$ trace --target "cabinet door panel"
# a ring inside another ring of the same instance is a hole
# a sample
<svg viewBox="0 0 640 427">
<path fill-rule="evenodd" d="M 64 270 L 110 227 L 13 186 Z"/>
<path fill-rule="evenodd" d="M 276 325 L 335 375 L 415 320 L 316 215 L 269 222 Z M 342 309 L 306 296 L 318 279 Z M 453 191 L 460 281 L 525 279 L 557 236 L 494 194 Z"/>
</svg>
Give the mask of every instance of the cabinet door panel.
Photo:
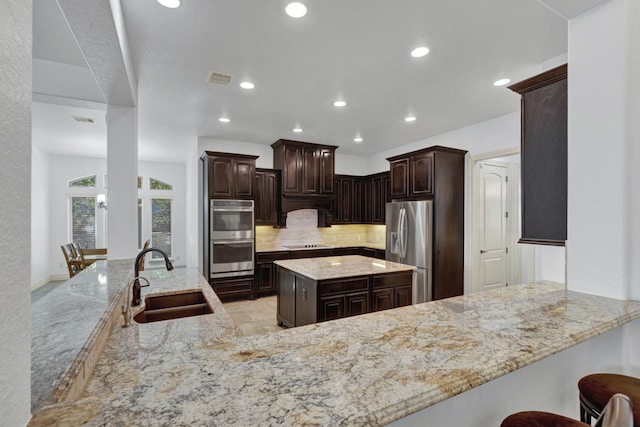
<svg viewBox="0 0 640 427">
<path fill-rule="evenodd" d="M 372 307 L 371 311 L 379 311 L 393 308 L 394 303 L 393 288 L 386 288 L 385 289 L 373 290 L 372 297 Z"/>
<path fill-rule="evenodd" d="M 371 223 L 383 223 L 384 221 L 383 217 L 385 209 L 385 205 L 383 200 L 384 196 L 383 177 L 381 176 L 377 176 L 371 179 Z"/>
<path fill-rule="evenodd" d="M 258 291 L 261 292 L 275 290 L 275 287 L 273 281 L 273 264 L 269 263 L 264 263 L 260 264 L 256 264 L 256 286 Z"/>
<path fill-rule="evenodd" d="M 412 286 L 404 286 L 400 287 L 396 287 L 394 290 L 394 308 L 406 306 L 411 305 L 412 301 Z"/>
<path fill-rule="evenodd" d="M 266 204 L 265 194 L 266 190 L 265 187 L 266 176 L 264 172 L 257 171 L 255 175 L 254 182 L 254 188 L 255 192 L 254 199 L 254 216 L 256 225 L 262 225 L 266 224 L 266 217 L 265 202 Z"/>
<path fill-rule="evenodd" d="M 302 193 L 319 194 L 319 167 L 318 150 L 315 148 L 302 147 L 303 154 L 302 159 L 303 159 L 302 186 Z"/>
<path fill-rule="evenodd" d="M 283 182 L 283 191 L 286 193 L 300 193 L 302 188 L 302 167 L 301 148 L 297 146 L 286 146 L 284 149 Z"/>
<path fill-rule="evenodd" d="M 324 321 L 333 320 L 341 318 L 345 316 L 345 296 L 334 296 L 332 297 L 322 297 L 320 300 L 319 321 Z"/>
<path fill-rule="evenodd" d="M 368 292 L 361 292 L 359 293 L 348 294 L 346 297 L 346 316 L 353 316 L 368 313 L 369 311 L 368 297 Z"/>
<path fill-rule="evenodd" d="M 409 159 L 401 159 L 391 162 L 390 163 L 390 170 L 391 192 L 391 197 L 407 197 L 409 194 Z"/>
<path fill-rule="evenodd" d="M 247 161 L 239 159 L 234 159 L 233 162 L 234 166 L 235 190 L 235 197 L 240 198 L 252 198 L 254 195 L 253 185 L 255 177 L 255 161 Z"/>
<path fill-rule="evenodd" d="M 209 180 L 209 194 L 211 198 L 233 198 L 233 171 L 232 160 L 231 158 L 217 157 L 210 157 Z"/>
<path fill-rule="evenodd" d="M 334 151 L 327 149 L 320 149 L 320 192 L 323 194 L 333 194 L 335 190 L 334 185 Z"/>
<path fill-rule="evenodd" d="M 341 186 L 341 206 L 340 210 L 341 216 L 341 221 L 344 223 L 351 223 L 353 220 L 352 214 L 353 194 L 353 179 L 342 179 L 340 184 Z"/>
<path fill-rule="evenodd" d="M 410 165 L 411 180 L 410 191 L 411 195 L 428 195 L 433 194 L 433 183 L 434 161 L 434 155 L 432 152 L 413 156 L 411 158 L 411 167 Z"/>
</svg>

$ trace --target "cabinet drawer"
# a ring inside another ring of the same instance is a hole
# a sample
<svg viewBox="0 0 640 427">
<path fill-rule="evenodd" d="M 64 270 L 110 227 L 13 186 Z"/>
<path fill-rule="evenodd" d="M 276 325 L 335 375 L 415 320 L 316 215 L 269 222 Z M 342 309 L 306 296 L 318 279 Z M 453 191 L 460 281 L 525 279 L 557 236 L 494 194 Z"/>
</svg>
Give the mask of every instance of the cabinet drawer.
<svg viewBox="0 0 640 427">
<path fill-rule="evenodd" d="M 256 262 L 273 262 L 271 261 L 290 259 L 290 251 L 279 251 L 277 252 L 260 252 L 256 253 Z"/>
<path fill-rule="evenodd" d="M 333 255 L 333 249 L 319 249 L 315 250 L 307 250 L 291 251 L 291 258 L 297 259 L 302 258 L 324 257 Z"/>
<path fill-rule="evenodd" d="M 253 291 L 253 285 L 254 281 L 252 276 L 248 278 L 226 279 L 211 279 L 210 284 L 219 297 L 228 296 L 239 296 L 251 294 Z"/>
<path fill-rule="evenodd" d="M 335 248 L 332 253 L 336 256 L 358 255 L 360 254 L 360 248 L 356 247 L 346 247 L 342 248 Z"/>
<path fill-rule="evenodd" d="M 376 289 L 388 287 L 394 287 L 408 285 L 412 285 L 412 278 L 413 274 L 410 270 L 409 272 L 397 273 L 383 275 L 373 276 L 373 289 Z"/>
<path fill-rule="evenodd" d="M 369 288 L 369 277 L 356 277 L 358 278 L 342 279 L 328 280 L 320 282 L 319 287 L 319 295 L 326 295 L 336 293 L 347 293 L 359 291 L 367 291 Z"/>
</svg>

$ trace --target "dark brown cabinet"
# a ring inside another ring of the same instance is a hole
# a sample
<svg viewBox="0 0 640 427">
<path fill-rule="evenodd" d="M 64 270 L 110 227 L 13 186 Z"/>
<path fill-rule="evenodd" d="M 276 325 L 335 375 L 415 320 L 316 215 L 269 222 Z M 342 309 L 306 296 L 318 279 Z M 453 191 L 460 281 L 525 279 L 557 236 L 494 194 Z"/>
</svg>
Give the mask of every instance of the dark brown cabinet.
<svg viewBox="0 0 640 427">
<path fill-rule="evenodd" d="M 393 276 L 386 275 L 374 276 L 372 280 L 372 304 L 371 311 L 377 311 L 411 305 L 412 301 L 412 272 L 403 273 Z"/>
<path fill-rule="evenodd" d="M 205 151 L 201 157 L 203 161 L 203 169 L 208 198 L 237 199 L 254 199 L 255 162 L 258 156 Z"/>
<path fill-rule="evenodd" d="M 392 199 L 401 200 L 433 200 L 432 285 L 433 300 L 462 295 L 464 290 L 464 209 L 465 151 L 446 147 L 435 146 L 386 159 L 390 162 L 390 194 Z"/>
<path fill-rule="evenodd" d="M 413 153 L 409 156 L 405 155 L 397 156 L 387 159 L 390 161 L 391 193 L 392 198 L 414 198 L 427 197 L 433 195 L 434 169 L 434 152 L 426 151 L 421 150 Z"/>
<path fill-rule="evenodd" d="M 210 279 L 210 283 L 217 296 L 223 301 L 247 296 L 252 297 L 254 294 L 254 276 L 245 276 L 247 277 L 229 278 L 214 278 Z"/>
<path fill-rule="evenodd" d="M 335 152 L 336 146 L 323 145 L 282 139 L 271 145 L 274 151 L 274 169 L 282 170 L 282 191 L 284 196 L 291 195 L 334 195 L 334 174 Z"/>
<path fill-rule="evenodd" d="M 522 235 L 519 243 L 564 246 L 567 238 L 567 184 L 568 180 L 567 115 L 567 65 L 566 64 L 508 87 L 521 95 L 521 208 Z"/>
<path fill-rule="evenodd" d="M 277 251 L 275 252 L 264 252 L 256 254 L 256 266 L 255 275 L 256 293 L 260 296 L 275 294 L 277 281 L 276 272 L 276 267 L 272 261 L 289 259 L 291 255 L 289 251 Z"/>
<path fill-rule="evenodd" d="M 303 258 L 307 258 L 324 257 L 333 255 L 333 249 L 312 249 L 308 250 L 303 250 L 291 251 L 291 258 L 298 259 Z"/>
<path fill-rule="evenodd" d="M 370 282 L 368 277 L 357 277 L 353 278 L 329 280 L 320 282 L 319 287 L 318 321 L 325 321 L 362 314 L 369 312 L 369 284 Z"/>
<path fill-rule="evenodd" d="M 385 206 L 387 199 L 387 189 L 385 179 L 388 179 L 389 173 L 385 172 L 367 176 L 335 175 L 335 204 L 332 222 L 334 224 L 385 224 Z"/>
<path fill-rule="evenodd" d="M 254 200 L 255 220 L 255 225 L 271 225 L 276 226 L 278 219 L 280 200 L 280 171 L 269 169 L 256 169 L 255 178 L 255 196 Z"/>
</svg>

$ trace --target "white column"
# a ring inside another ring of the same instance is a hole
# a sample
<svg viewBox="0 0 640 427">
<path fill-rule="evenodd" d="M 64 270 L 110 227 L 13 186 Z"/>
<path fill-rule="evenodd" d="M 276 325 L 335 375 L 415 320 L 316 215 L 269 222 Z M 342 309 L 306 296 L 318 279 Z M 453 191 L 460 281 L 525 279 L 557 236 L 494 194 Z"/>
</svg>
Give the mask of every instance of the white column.
<svg viewBox="0 0 640 427">
<path fill-rule="evenodd" d="M 137 201 L 138 151 L 137 112 L 136 108 L 109 105 L 107 111 L 107 180 L 108 184 L 107 193 L 107 246 L 109 259 L 118 259 L 135 258 L 138 249 L 137 232 Z"/>
<path fill-rule="evenodd" d="M 638 150 L 634 145 L 640 144 L 637 124 L 638 102 L 638 66 L 640 58 L 637 47 L 633 48 L 630 41 L 638 39 L 638 0 L 612 0 L 569 21 L 568 154 L 568 216 L 567 289 L 624 299 L 639 296 L 640 276 L 638 267 L 631 268 L 640 261 L 633 257 L 632 249 L 637 254 L 640 235 L 637 225 L 640 181 L 638 171 Z"/>
<path fill-rule="evenodd" d="M 31 149 L 32 1 L 10 0 L 3 3 L 0 15 L 0 115 L 0 146 L 2 150 L 0 157 L 0 181 L 2 185 L 0 192 L 0 264 L 2 268 L 0 308 L 0 403 L 0 424 L 18 426 L 25 425 L 30 418 L 31 386 L 30 381 L 31 355 L 30 284 L 30 248 Z"/>
</svg>

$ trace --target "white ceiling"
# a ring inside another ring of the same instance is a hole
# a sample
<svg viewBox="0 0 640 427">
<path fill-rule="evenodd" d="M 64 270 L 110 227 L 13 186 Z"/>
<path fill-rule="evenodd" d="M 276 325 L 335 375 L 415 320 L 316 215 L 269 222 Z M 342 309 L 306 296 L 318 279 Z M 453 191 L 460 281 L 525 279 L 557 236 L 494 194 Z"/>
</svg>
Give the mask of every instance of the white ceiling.
<svg viewBox="0 0 640 427">
<path fill-rule="evenodd" d="M 338 145 L 342 153 L 368 155 L 519 110 L 519 96 L 506 89 L 493 87 L 493 81 L 506 76 L 515 82 L 541 72 L 544 63 L 567 53 L 567 18 L 604 0 L 591 0 L 572 6 L 563 0 L 467 0 L 448 1 L 438 0 L 305 0 L 309 14 L 296 20 L 283 13 L 288 1 L 234 0 L 183 0 L 180 9 L 166 9 L 153 0 L 122 1 L 125 24 L 138 84 L 139 152 L 142 159 L 181 160 L 199 136 L 262 144 L 285 138 Z M 87 95 L 71 93 L 68 98 L 104 102 L 96 88 L 64 83 L 67 73 L 49 72 L 57 62 L 91 74 L 57 4 L 50 0 L 34 0 L 34 92 L 56 97 L 33 97 L 36 101 L 45 99 L 50 105 L 34 106 L 34 144 L 50 151 L 68 144 L 64 151 L 83 151 L 79 140 L 104 141 L 104 112 L 98 112 L 102 124 L 93 128 L 101 137 L 89 138 L 86 127 L 69 126 L 64 109 L 79 107 L 60 92 L 84 91 Z M 209 84 L 206 80 L 210 70 L 233 75 L 229 86 Z M 418 45 L 427 45 L 431 51 L 425 58 L 413 59 L 409 52 Z M 256 83 L 250 92 L 237 86 L 244 79 Z M 53 113 L 56 98 L 66 105 L 59 114 Z M 348 103 L 343 109 L 331 105 L 339 97 Z M 418 117 L 412 124 L 403 120 L 408 113 Z M 365 139 L 360 145 L 352 142 L 357 133 Z M 301 134 L 291 132 L 296 124 L 305 129 Z M 217 120 L 224 115 L 232 120 L 225 125 Z M 550 7 L 563 8 L 559 13 Z"/>
</svg>

